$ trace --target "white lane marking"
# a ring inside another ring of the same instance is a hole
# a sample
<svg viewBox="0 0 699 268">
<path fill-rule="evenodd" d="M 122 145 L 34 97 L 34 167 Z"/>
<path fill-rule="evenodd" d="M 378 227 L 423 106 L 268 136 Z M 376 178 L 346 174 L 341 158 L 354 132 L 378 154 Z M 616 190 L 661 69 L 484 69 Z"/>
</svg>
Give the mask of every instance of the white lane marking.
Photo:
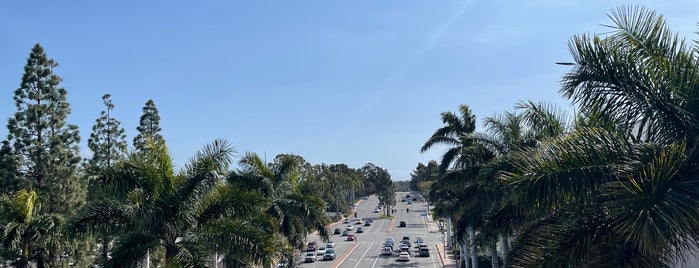
<svg viewBox="0 0 699 268">
<path fill-rule="evenodd" d="M 360 258 L 356 265 L 355 264 L 354 268 L 357 268 L 361 262 L 361 260 L 363 260 L 369 250 L 374 243 L 375 242 L 371 242 L 369 245 L 369 246 L 365 252 Z"/>
<path fill-rule="evenodd" d="M 373 268 L 377 265 L 376 264 L 381 257 L 381 252 L 378 252 L 380 253 L 376 256 L 375 260 L 372 265 L 371 268 Z"/>
</svg>

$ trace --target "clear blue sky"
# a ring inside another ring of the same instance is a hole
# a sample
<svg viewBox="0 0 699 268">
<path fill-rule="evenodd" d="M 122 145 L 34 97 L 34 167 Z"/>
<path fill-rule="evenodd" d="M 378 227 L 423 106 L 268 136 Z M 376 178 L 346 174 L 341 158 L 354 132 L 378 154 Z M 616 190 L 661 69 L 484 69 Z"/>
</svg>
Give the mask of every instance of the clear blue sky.
<svg viewBox="0 0 699 268">
<path fill-rule="evenodd" d="M 566 44 L 572 35 L 582 33 L 601 33 L 608 30 L 599 25 L 609 23 L 606 14 L 615 6 L 640 1 L 566 0 L 488 1 L 425 0 L 343 1 L 21 1 L 0 1 L 0 117 L 4 122 L 16 112 L 12 96 L 20 81 L 26 59 L 32 46 L 37 42 L 61 65 L 54 71 L 62 77 L 72 109 L 68 122 L 79 126 L 82 138 L 82 155 L 90 155 L 85 142 L 102 108 L 101 95 L 111 93 L 116 107 L 113 115 L 121 121 L 131 144 L 145 101 L 153 98 L 160 112 L 162 131 L 177 165 L 181 166 L 202 146 L 217 138 L 226 138 L 241 152 L 252 151 L 271 159 L 279 153 L 299 154 L 311 163 L 343 163 L 358 168 L 369 162 L 389 170 L 394 180 L 405 180 L 418 163 L 440 158 L 442 147 L 422 155 L 418 149 L 441 123 L 439 114 L 444 111 L 455 111 L 460 104 L 468 104 L 480 119 L 508 110 L 519 100 L 547 101 L 569 106 L 558 94 L 560 77 L 569 69 L 553 62 L 571 61 Z M 698 1 L 641 1 L 646 7 L 656 10 L 667 18 L 673 30 L 690 39 L 695 39 Z M 0 138 L 4 139 L 8 129 L 1 127 Z"/>
</svg>

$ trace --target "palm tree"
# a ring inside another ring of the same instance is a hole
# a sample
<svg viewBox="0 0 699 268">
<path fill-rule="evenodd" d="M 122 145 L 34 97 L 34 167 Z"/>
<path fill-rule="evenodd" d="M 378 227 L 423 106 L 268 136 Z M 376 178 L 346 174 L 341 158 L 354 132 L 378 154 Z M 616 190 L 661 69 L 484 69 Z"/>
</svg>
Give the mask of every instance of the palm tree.
<svg viewBox="0 0 699 268">
<path fill-rule="evenodd" d="M 456 231 L 457 237 L 464 237 L 467 233 L 470 239 L 469 244 L 471 249 L 472 265 L 477 268 L 478 258 L 476 253 L 475 234 L 474 226 L 482 226 L 482 218 L 480 214 L 487 205 L 481 197 L 484 192 L 479 190 L 479 185 L 476 179 L 481 167 L 494 156 L 491 151 L 478 141 L 479 137 L 475 134 L 476 124 L 476 119 L 467 105 L 459 105 L 459 116 L 451 112 L 443 112 L 441 116 L 444 126 L 436 130 L 420 149 L 423 153 L 437 145 L 443 145 L 448 146 L 440 161 L 440 172 L 442 176 L 432 187 L 430 198 L 434 202 L 437 216 L 448 217 L 459 226 Z"/>
<path fill-rule="evenodd" d="M 246 153 L 239 162 L 240 169 L 229 176 L 228 181 L 236 187 L 250 191 L 258 192 L 263 196 L 272 200 L 265 210 L 266 214 L 271 216 L 279 226 L 280 233 L 286 240 L 289 246 L 294 249 L 302 249 L 307 235 L 313 231 L 317 231 L 324 241 L 330 236 L 324 225 L 329 223 L 325 213 L 325 202 L 317 196 L 312 196 L 301 193 L 299 182 L 305 179 L 299 176 L 297 158 L 287 155 L 282 155 L 274 165 L 267 165 L 256 153 Z M 288 250 L 287 260 L 293 260 L 292 251 Z"/>
<path fill-rule="evenodd" d="M 3 228 L 1 240 L 4 247 L 20 254 L 14 263 L 18 267 L 28 267 L 29 261 L 33 259 L 37 262 L 37 267 L 45 267 L 49 258 L 48 253 L 52 251 L 52 245 L 56 245 L 61 244 L 62 238 L 61 229 L 63 225 L 63 220 L 58 214 L 39 214 L 40 208 L 40 201 L 39 194 L 32 190 L 21 189 L 12 197 L 5 195 L 0 200 L 0 216 L 2 216 Z"/>
<path fill-rule="evenodd" d="M 480 190 L 484 192 L 482 197 L 491 204 L 483 214 L 484 219 L 481 234 L 486 240 L 495 241 L 498 236 L 501 242 L 504 256 L 503 261 L 504 266 L 508 266 L 507 255 L 509 248 L 509 237 L 517 228 L 523 224 L 521 212 L 516 203 L 506 203 L 507 190 L 499 179 L 501 173 L 513 171 L 510 158 L 512 153 L 538 146 L 544 140 L 561 135 L 567 131 L 566 114 L 563 110 L 542 102 L 536 103 L 529 101 L 521 101 L 515 107 L 515 112 L 507 112 L 493 116 L 484 118 L 485 132 L 478 135 L 477 141 L 481 143 L 491 151 L 496 156 L 483 166 L 477 176 Z M 495 243 L 491 242 L 490 246 L 493 253 L 492 266 L 497 267 L 496 248 Z"/>
<path fill-rule="evenodd" d="M 259 230 L 251 219 L 258 217 L 267 200 L 257 194 L 244 192 L 229 186 L 223 181 L 233 150 L 225 140 L 216 140 L 196 154 L 182 172 L 176 173 L 173 169 L 172 161 L 163 142 L 157 143 L 151 141 L 144 151 L 131 153 L 126 159 L 106 169 L 103 175 L 98 178 L 115 198 L 92 204 L 83 210 L 72 221 L 71 225 L 73 233 L 84 233 L 93 229 L 119 231 L 107 267 L 133 267 L 143 260 L 151 249 L 164 249 L 164 267 L 201 267 L 213 252 L 210 250 L 248 252 L 246 261 L 261 263 L 270 260 L 272 253 L 264 247 L 270 243 L 270 230 Z"/>
<path fill-rule="evenodd" d="M 663 18 L 651 11 L 638 7 L 621 8 L 611 12 L 613 32 L 605 37 L 581 35 L 573 37 L 570 46 L 576 64 L 564 78 L 562 93 L 580 107 L 581 113 L 592 118 L 580 120 L 573 131 L 545 142 L 539 147 L 525 150 L 512 158 L 514 171 L 502 177 L 509 186 L 511 201 L 531 210 L 531 223 L 523 229 L 511 254 L 515 267 L 576 267 L 583 266 L 606 267 L 668 267 L 674 261 L 683 259 L 699 245 L 696 230 L 699 226 L 696 220 L 699 215 L 699 183 L 696 165 L 698 159 L 697 142 L 699 104 L 697 46 L 688 45 L 668 28 Z"/>
</svg>

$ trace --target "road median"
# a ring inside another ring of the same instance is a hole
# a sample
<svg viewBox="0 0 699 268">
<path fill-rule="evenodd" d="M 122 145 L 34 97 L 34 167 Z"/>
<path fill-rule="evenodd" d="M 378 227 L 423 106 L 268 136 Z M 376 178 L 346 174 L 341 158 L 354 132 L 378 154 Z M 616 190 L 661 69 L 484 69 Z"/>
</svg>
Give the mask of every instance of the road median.
<svg viewBox="0 0 699 268">
<path fill-rule="evenodd" d="M 330 266 L 332 268 L 336 268 L 340 266 L 353 252 L 358 246 L 359 245 L 358 243 L 354 243 L 351 247 Z"/>
</svg>

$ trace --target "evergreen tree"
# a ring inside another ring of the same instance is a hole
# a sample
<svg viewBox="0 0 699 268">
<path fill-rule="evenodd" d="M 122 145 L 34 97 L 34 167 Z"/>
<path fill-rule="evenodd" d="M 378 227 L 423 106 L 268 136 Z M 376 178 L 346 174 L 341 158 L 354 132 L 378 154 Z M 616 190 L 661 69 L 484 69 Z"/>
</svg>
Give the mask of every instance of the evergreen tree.
<svg viewBox="0 0 699 268">
<path fill-rule="evenodd" d="M 134 146 L 137 151 L 141 151 L 144 149 L 148 139 L 153 139 L 157 143 L 163 142 L 164 138 L 160 134 L 161 129 L 159 125 L 160 117 L 157 109 L 152 99 L 149 99 L 143 108 L 143 114 L 140 119 L 139 126 L 137 127 L 138 135 L 134 138 L 133 143 Z"/>
<path fill-rule="evenodd" d="M 19 189 L 19 180 L 17 174 L 17 164 L 16 158 L 12 151 L 9 141 L 3 141 L 0 150 L 0 194 L 10 194 Z"/>
<path fill-rule="evenodd" d="M 8 139 L 17 160 L 17 170 L 22 188 L 31 188 L 43 193 L 48 198 L 43 212 L 48 213 L 71 214 L 84 203 L 85 189 L 83 182 L 76 175 L 77 168 L 80 160 L 78 144 L 80 139 L 77 126 L 65 122 L 71 110 L 66 98 L 67 91 L 59 85 L 61 78 L 52 71 L 59 65 L 52 59 L 48 58 L 40 45 L 36 44 L 33 48 L 25 65 L 20 87 L 15 90 L 14 99 L 17 110 L 13 118 L 8 119 Z"/>
<path fill-rule="evenodd" d="M 88 141 L 88 147 L 92 150 L 93 155 L 89 162 L 89 168 L 93 170 L 99 170 L 103 168 L 111 166 L 117 160 L 122 158 L 126 155 L 127 149 L 126 135 L 124 129 L 120 126 L 121 122 L 112 117 L 111 112 L 114 108 L 110 94 L 105 94 L 102 98 L 105 108 L 101 113 L 100 117 L 96 119 L 96 122 L 92 129 L 93 130 Z"/>
</svg>

